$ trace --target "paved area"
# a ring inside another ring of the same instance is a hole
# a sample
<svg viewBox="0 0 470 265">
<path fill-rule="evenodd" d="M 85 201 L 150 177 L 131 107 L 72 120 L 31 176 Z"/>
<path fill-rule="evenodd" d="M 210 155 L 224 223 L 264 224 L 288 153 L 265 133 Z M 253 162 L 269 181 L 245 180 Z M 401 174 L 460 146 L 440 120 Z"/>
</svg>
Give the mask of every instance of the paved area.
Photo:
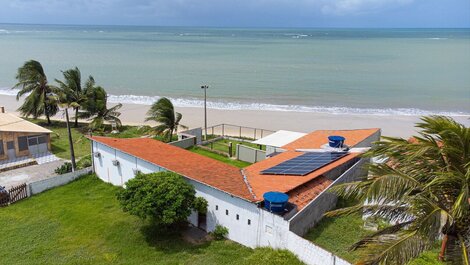
<svg viewBox="0 0 470 265">
<path fill-rule="evenodd" d="M 54 170 L 66 161 L 60 159 L 50 162 L 44 163 L 37 165 L 29 166 L 0 173 L 0 185 L 9 188 L 23 183 L 27 183 L 36 181 L 48 178 L 55 175 Z"/>
</svg>

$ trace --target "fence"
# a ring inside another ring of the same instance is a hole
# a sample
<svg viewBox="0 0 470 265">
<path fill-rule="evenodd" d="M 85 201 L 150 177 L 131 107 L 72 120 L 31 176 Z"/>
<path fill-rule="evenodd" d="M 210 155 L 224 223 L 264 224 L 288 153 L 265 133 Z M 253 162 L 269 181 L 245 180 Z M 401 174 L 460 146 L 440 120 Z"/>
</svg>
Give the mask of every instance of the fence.
<svg viewBox="0 0 470 265">
<path fill-rule="evenodd" d="M 229 136 L 241 138 L 246 138 L 256 140 L 264 137 L 275 132 L 276 131 L 264 129 L 251 127 L 243 126 L 228 124 L 219 124 L 217 125 L 211 126 L 207 128 L 207 135 L 224 136 Z M 206 133 L 205 129 L 202 129 L 203 136 Z"/>
<path fill-rule="evenodd" d="M 3 190 L 5 191 L 1 193 L 0 194 L 0 207 L 6 206 L 10 204 L 18 201 L 28 197 L 27 189 L 27 185 L 25 183 L 15 187 L 10 188 L 8 191 Z"/>
<path fill-rule="evenodd" d="M 299 236 L 292 232 L 289 232 L 287 239 L 287 244 L 286 248 L 290 251 L 297 255 L 299 259 L 307 264 L 312 265 L 350 265 L 350 263 L 342 259 L 330 252 Z"/>
<path fill-rule="evenodd" d="M 266 151 L 261 150 L 253 148 L 248 146 L 237 144 L 236 149 L 236 154 L 237 160 L 239 160 L 251 163 L 255 163 L 264 160 L 266 157 Z"/>
</svg>

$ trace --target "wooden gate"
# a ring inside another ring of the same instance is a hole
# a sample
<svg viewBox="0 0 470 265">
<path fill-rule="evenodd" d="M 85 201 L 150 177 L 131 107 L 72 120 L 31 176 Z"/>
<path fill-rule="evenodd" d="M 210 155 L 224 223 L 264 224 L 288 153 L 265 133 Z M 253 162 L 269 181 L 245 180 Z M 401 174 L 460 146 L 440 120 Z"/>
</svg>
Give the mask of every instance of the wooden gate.
<svg viewBox="0 0 470 265">
<path fill-rule="evenodd" d="M 18 186 L 10 188 L 7 192 L 0 193 L 0 207 L 6 206 L 10 204 L 28 197 L 27 192 L 27 186 L 25 183 Z"/>
</svg>

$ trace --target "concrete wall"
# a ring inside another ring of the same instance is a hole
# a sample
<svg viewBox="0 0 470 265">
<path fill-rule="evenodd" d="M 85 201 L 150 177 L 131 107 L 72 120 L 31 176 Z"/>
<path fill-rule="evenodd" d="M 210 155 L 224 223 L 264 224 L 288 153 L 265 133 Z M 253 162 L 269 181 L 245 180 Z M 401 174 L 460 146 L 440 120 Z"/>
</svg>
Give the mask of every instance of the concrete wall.
<svg viewBox="0 0 470 265">
<path fill-rule="evenodd" d="M 64 174 L 60 175 L 50 178 L 34 182 L 28 183 L 28 196 L 31 196 L 42 192 L 52 188 L 64 185 L 78 178 L 83 175 L 87 174 L 91 172 L 91 167 L 90 167 L 88 168 L 87 168 Z"/>
<path fill-rule="evenodd" d="M 287 241 L 286 249 L 296 254 L 299 259 L 305 263 L 311 265 L 350 265 L 350 263 L 336 256 L 329 251 L 325 250 L 309 241 L 291 232 L 288 234 Z"/>
<path fill-rule="evenodd" d="M 184 135 L 191 135 L 196 137 L 196 144 L 201 144 L 202 140 L 202 128 L 196 128 L 192 129 L 180 132 L 179 134 L 178 132 L 178 140 L 181 140 L 187 137 L 187 136 Z"/>
<path fill-rule="evenodd" d="M 190 135 L 189 134 L 187 138 L 183 138 L 177 141 L 170 142 L 169 144 L 175 146 L 185 149 L 189 148 L 195 145 L 197 140 L 195 136 Z"/>
<path fill-rule="evenodd" d="M 326 189 L 307 205 L 297 213 L 289 220 L 290 224 L 290 230 L 298 235 L 302 236 L 308 232 L 322 218 L 324 213 L 332 209 L 336 206 L 337 196 L 329 192 L 328 189 L 333 186 L 342 183 L 353 181 L 368 173 L 364 168 L 364 164 L 366 163 L 367 159 L 361 159 L 339 177 Z"/>
<path fill-rule="evenodd" d="M 365 139 L 354 146 L 355 147 L 370 147 L 373 145 L 372 143 L 380 140 L 381 136 L 381 130 L 378 130 L 378 131 Z"/>
<path fill-rule="evenodd" d="M 243 161 L 247 162 L 252 163 L 258 162 L 264 160 L 266 157 L 266 152 L 262 150 L 257 149 L 243 145 L 237 144 L 236 149 L 236 151 L 237 159 Z"/>
</svg>

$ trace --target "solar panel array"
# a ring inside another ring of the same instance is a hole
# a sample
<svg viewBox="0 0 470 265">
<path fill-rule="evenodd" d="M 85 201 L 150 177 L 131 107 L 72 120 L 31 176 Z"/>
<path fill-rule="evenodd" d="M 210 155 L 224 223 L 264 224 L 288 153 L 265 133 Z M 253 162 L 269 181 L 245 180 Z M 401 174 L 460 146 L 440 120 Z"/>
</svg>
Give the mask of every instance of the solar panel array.
<svg viewBox="0 0 470 265">
<path fill-rule="evenodd" d="M 262 171 L 261 170 L 261 174 L 282 175 L 294 175 L 303 176 L 308 174 L 326 165 L 339 159 L 347 154 L 347 152 L 308 152 L 294 158 Z"/>
</svg>

